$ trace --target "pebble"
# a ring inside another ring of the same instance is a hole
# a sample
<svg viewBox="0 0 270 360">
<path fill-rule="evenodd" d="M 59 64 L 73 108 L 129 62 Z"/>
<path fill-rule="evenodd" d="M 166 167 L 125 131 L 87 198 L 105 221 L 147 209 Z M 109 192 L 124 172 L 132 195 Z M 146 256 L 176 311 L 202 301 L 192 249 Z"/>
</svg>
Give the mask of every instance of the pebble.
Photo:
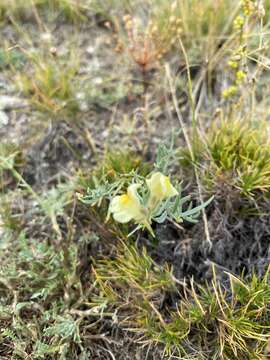
<svg viewBox="0 0 270 360">
<path fill-rule="evenodd" d="M 0 110 L 4 111 L 2 110 L 8 111 L 17 109 L 24 108 L 28 106 L 28 102 L 26 100 L 16 97 L 9 96 L 5 95 L 1 95 L 0 98 Z"/>
<path fill-rule="evenodd" d="M 5 126 L 8 125 L 9 119 L 8 115 L 3 111 L 0 111 L 0 128 Z"/>
</svg>

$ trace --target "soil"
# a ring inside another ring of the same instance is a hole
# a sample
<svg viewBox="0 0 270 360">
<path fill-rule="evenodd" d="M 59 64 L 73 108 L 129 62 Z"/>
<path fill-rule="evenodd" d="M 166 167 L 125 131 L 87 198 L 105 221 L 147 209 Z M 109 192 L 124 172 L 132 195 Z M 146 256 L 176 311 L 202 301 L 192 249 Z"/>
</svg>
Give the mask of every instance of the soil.
<svg viewBox="0 0 270 360">
<path fill-rule="evenodd" d="M 259 276 L 263 276 L 269 265 L 270 259 L 270 233 L 269 229 L 270 223 L 269 217 L 267 214 L 269 207 L 269 202 L 261 204 L 261 208 L 253 215 L 242 215 L 240 211 L 234 214 L 225 212 L 221 204 L 216 200 L 208 210 L 208 224 L 211 242 L 211 247 L 206 241 L 203 221 L 199 221 L 196 225 L 184 224 L 182 230 L 178 230 L 170 224 L 159 225 L 155 230 L 158 238 L 157 244 L 153 247 L 150 240 L 143 239 L 142 243 L 146 244 L 152 257 L 160 264 L 166 262 L 173 265 L 174 273 L 179 280 L 188 279 L 192 277 L 199 283 L 203 283 L 213 278 L 213 265 L 215 268 L 215 273 L 220 281 L 227 287 L 228 273 L 238 276 L 242 276 L 248 279 L 254 272 Z"/>
</svg>

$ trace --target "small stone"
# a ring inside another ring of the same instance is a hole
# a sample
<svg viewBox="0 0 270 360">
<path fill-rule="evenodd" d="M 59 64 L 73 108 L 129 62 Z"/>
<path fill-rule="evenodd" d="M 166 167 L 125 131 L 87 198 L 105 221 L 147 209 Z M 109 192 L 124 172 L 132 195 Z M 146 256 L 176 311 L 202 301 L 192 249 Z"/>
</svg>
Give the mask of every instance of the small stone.
<svg viewBox="0 0 270 360">
<path fill-rule="evenodd" d="M 7 115 L 4 111 L 0 111 L 0 128 L 6 126 L 8 124 L 9 120 L 8 116 Z"/>
<path fill-rule="evenodd" d="M 100 77 L 95 77 L 93 80 L 93 84 L 96 85 L 101 85 L 103 83 L 103 79 Z"/>
<path fill-rule="evenodd" d="M 6 111 L 17 109 L 24 108 L 28 106 L 28 102 L 25 100 L 20 98 L 8 96 L 7 95 L 3 95 L 1 96 L 0 97 L 0 110 L 8 110 Z"/>
<path fill-rule="evenodd" d="M 88 46 L 86 50 L 86 51 L 89 55 L 93 55 L 95 51 L 96 50 L 94 46 Z"/>
<path fill-rule="evenodd" d="M 52 34 L 50 32 L 46 32 L 42 34 L 41 35 L 41 40 L 45 42 L 51 42 L 52 40 Z"/>
</svg>

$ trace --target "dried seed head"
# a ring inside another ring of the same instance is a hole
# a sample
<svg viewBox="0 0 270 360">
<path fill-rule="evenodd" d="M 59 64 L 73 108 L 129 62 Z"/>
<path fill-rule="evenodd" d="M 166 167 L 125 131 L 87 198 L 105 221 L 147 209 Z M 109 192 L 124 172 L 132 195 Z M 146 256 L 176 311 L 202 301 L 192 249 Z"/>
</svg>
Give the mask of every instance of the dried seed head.
<svg viewBox="0 0 270 360">
<path fill-rule="evenodd" d="M 242 0 L 242 8 L 245 15 L 246 16 L 248 17 L 249 16 L 253 13 L 255 9 L 254 4 L 251 0 Z"/>
<path fill-rule="evenodd" d="M 174 11 L 177 9 L 177 1 L 174 1 L 171 6 L 171 10 Z"/>
<path fill-rule="evenodd" d="M 123 21 L 126 22 L 133 20 L 132 19 L 131 15 L 128 14 L 123 16 Z"/>
<path fill-rule="evenodd" d="M 234 69 L 237 69 L 239 64 L 237 63 L 239 62 L 231 60 L 229 61 L 228 62 L 228 66 Z"/>
<path fill-rule="evenodd" d="M 230 86 L 230 87 L 226 89 L 222 92 L 222 95 L 224 98 L 228 98 L 232 97 L 237 94 L 237 87 L 235 86 Z"/>
<path fill-rule="evenodd" d="M 170 25 L 171 24 L 176 22 L 176 17 L 174 16 L 170 16 L 169 21 Z"/>
<path fill-rule="evenodd" d="M 127 31 L 132 29 L 133 27 L 133 22 L 134 21 L 130 20 L 125 23 L 125 27 Z"/>
<path fill-rule="evenodd" d="M 118 53 L 124 52 L 123 51 L 124 48 L 123 43 L 119 42 L 118 43 L 115 48 L 115 51 Z"/>
<path fill-rule="evenodd" d="M 244 23 L 244 19 L 243 17 L 239 15 L 239 17 L 238 15 L 234 21 L 234 28 L 237 30 L 239 30 L 243 28 Z"/>
<path fill-rule="evenodd" d="M 51 33 L 47 32 L 43 33 L 41 35 L 41 40 L 48 43 L 52 41 L 53 38 Z"/>
<path fill-rule="evenodd" d="M 236 77 L 236 82 L 238 85 L 241 84 L 246 77 L 246 73 L 241 70 L 239 70 L 238 72 L 237 70 Z"/>
<path fill-rule="evenodd" d="M 112 27 L 110 22 L 108 21 L 107 20 L 104 24 L 105 27 L 109 29 L 113 28 Z"/>
<path fill-rule="evenodd" d="M 56 47 L 51 47 L 50 50 L 51 55 L 55 56 L 56 57 L 57 56 L 57 52 L 58 52 Z"/>
<path fill-rule="evenodd" d="M 263 0 L 259 0 L 257 6 L 257 12 L 259 17 L 262 18 L 265 16 L 265 11 L 264 4 Z"/>
<path fill-rule="evenodd" d="M 153 25 L 151 32 L 154 34 L 158 32 L 158 28 L 156 24 L 154 27 Z"/>
</svg>

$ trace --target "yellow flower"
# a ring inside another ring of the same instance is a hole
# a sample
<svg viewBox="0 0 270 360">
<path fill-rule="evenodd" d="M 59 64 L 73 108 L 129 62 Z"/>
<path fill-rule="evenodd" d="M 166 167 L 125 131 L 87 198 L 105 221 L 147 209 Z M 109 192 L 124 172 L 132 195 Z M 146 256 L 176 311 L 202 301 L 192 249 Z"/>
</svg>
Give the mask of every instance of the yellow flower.
<svg viewBox="0 0 270 360">
<path fill-rule="evenodd" d="M 237 61 L 230 60 L 228 63 L 229 66 L 234 69 L 237 69 L 239 65 Z"/>
<path fill-rule="evenodd" d="M 238 15 L 234 21 L 234 28 L 237 30 L 243 29 L 242 28 L 244 24 L 244 20 L 243 17 L 239 15 L 239 17 Z"/>
<path fill-rule="evenodd" d="M 227 99 L 228 98 L 232 97 L 237 94 L 237 87 L 233 85 L 226 89 L 222 92 L 222 96 Z"/>
<path fill-rule="evenodd" d="M 137 193 L 137 189 L 141 186 L 138 184 L 132 184 L 127 188 L 127 193 L 119 196 L 114 197 L 111 202 L 110 209 L 110 213 L 112 213 L 114 219 L 118 222 L 122 223 L 126 223 L 133 220 L 137 223 L 143 222 L 145 215 L 145 209 L 141 204 Z"/>
<path fill-rule="evenodd" d="M 236 76 L 236 80 L 237 84 L 241 84 L 246 77 L 246 75 L 243 71 L 239 70 L 241 71 L 237 71 Z"/>
<path fill-rule="evenodd" d="M 169 198 L 178 195 L 178 192 L 171 183 L 169 177 L 162 174 L 163 173 L 157 172 L 152 175 L 150 179 L 146 180 L 148 188 L 149 188 L 150 192 L 149 204 L 152 206 L 157 205 L 157 203 L 167 198 Z"/>
</svg>

